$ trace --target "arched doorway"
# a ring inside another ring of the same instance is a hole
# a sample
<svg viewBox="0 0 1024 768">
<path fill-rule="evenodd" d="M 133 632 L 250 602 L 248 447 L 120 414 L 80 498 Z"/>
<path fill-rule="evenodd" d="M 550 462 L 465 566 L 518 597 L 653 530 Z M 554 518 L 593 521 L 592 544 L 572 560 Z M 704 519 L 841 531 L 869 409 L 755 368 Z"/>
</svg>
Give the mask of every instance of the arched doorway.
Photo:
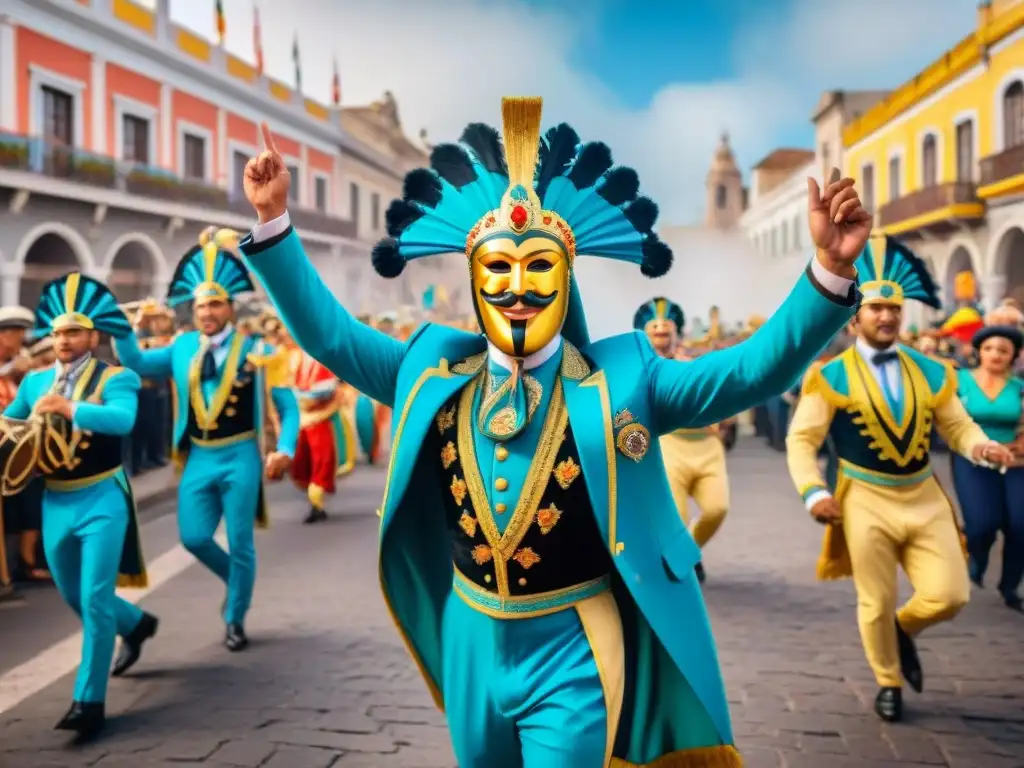
<svg viewBox="0 0 1024 768">
<path fill-rule="evenodd" d="M 998 247 L 996 262 L 996 271 L 1006 276 L 1004 297 L 1015 299 L 1021 307 L 1024 307 L 1024 228 L 1014 228 L 1005 233 Z"/>
<path fill-rule="evenodd" d="M 951 254 L 948 264 L 941 298 L 946 311 L 951 311 L 956 305 L 955 281 L 957 275 L 963 272 L 970 272 L 975 278 L 975 283 L 979 294 L 981 289 L 970 253 L 965 246 L 960 245 Z M 981 299 L 980 294 L 976 299 Z"/>
<path fill-rule="evenodd" d="M 24 271 L 21 279 L 19 293 L 19 304 L 25 307 L 34 308 L 38 302 L 45 284 L 69 272 L 86 268 L 72 244 L 61 235 L 54 232 L 46 232 L 38 237 L 28 246 L 24 259 Z"/>
<path fill-rule="evenodd" d="M 143 300 L 153 295 L 157 264 L 155 260 L 160 258 L 159 254 L 153 252 L 150 246 L 138 240 L 129 240 L 117 249 L 110 263 L 110 270 L 107 280 L 108 285 L 114 293 L 120 303 L 124 303 Z"/>
</svg>

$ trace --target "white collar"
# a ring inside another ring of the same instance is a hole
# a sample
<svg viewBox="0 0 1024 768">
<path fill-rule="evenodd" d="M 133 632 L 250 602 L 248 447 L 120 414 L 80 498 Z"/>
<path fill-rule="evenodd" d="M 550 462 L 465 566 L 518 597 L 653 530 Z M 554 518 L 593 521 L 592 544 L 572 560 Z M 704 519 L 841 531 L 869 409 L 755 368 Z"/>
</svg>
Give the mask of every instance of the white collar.
<svg viewBox="0 0 1024 768">
<path fill-rule="evenodd" d="M 888 347 L 883 349 L 877 349 L 873 347 L 860 337 L 858 337 L 855 342 L 858 352 L 862 358 L 868 362 L 872 362 L 874 356 L 877 354 L 896 350 L 899 342 L 895 342 Z"/>
<path fill-rule="evenodd" d="M 221 346 L 229 336 L 233 330 L 233 323 L 229 323 L 220 331 L 212 336 L 208 337 L 211 347 L 216 348 Z"/>
<path fill-rule="evenodd" d="M 77 377 L 80 373 L 86 364 L 92 357 L 92 352 L 86 352 L 83 356 L 67 364 L 57 363 L 57 378 L 60 379 L 62 377 L 69 379 Z"/>
<path fill-rule="evenodd" d="M 522 362 L 524 371 L 537 368 L 549 360 L 558 350 L 562 342 L 562 335 L 557 335 L 538 351 L 525 357 Z M 511 371 L 513 367 L 513 358 L 499 349 L 488 340 L 488 351 L 490 360 L 506 370 Z"/>
</svg>

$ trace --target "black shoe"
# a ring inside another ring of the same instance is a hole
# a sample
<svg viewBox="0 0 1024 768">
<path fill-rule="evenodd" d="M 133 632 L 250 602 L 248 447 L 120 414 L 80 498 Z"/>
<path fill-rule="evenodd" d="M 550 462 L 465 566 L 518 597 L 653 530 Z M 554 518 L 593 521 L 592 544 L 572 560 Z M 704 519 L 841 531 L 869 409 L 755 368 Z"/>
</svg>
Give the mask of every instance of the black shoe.
<svg viewBox="0 0 1024 768">
<path fill-rule="evenodd" d="M 1012 610 L 1019 612 L 1024 613 L 1024 601 L 1021 597 L 1014 593 L 1003 594 L 1004 605 Z"/>
<path fill-rule="evenodd" d="M 248 639 L 241 624 L 229 624 L 227 628 L 224 643 L 228 650 L 235 652 L 243 650 L 248 646 Z"/>
<path fill-rule="evenodd" d="M 113 666 L 111 674 L 115 677 L 119 677 L 129 670 L 139 659 L 141 655 L 141 649 L 144 642 L 156 634 L 159 622 L 156 617 L 145 612 L 137 625 L 127 637 L 122 638 L 119 651 Z"/>
<path fill-rule="evenodd" d="M 702 563 L 698 562 L 694 567 L 695 574 L 699 583 L 704 584 L 706 577 L 705 571 Z"/>
<path fill-rule="evenodd" d="M 315 506 L 311 506 L 309 512 L 304 520 L 304 524 L 312 524 L 326 520 L 327 514 L 325 510 Z"/>
<path fill-rule="evenodd" d="M 896 628 L 901 668 L 902 674 L 904 678 L 915 692 L 921 693 L 923 689 L 923 672 L 915 642 L 902 628 L 896 620 Z"/>
<path fill-rule="evenodd" d="M 883 720 L 889 722 L 898 722 L 902 720 L 902 700 L 901 689 L 896 687 L 884 687 L 880 689 L 875 701 L 875 713 Z"/>
<path fill-rule="evenodd" d="M 105 724 L 105 709 L 103 703 L 91 703 L 73 702 L 69 710 L 54 728 L 58 730 L 76 731 L 80 740 L 87 740 L 96 736 L 103 728 Z"/>
<path fill-rule="evenodd" d="M 13 585 L 0 585 L 0 604 L 24 604 L 24 596 L 15 589 Z"/>
</svg>

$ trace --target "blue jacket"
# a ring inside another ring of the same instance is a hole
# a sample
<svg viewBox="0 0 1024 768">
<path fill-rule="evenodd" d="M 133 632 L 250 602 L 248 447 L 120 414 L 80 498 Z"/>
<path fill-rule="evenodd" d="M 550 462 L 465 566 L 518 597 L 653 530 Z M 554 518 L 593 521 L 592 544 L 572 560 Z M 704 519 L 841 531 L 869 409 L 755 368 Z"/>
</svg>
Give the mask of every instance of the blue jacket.
<svg viewBox="0 0 1024 768">
<path fill-rule="evenodd" d="M 631 682 L 638 720 L 631 723 L 625 706 L 619 737 L 630 762 L 644 765 L 683 743 L 705 724 L 714 730 L 708 744 L 732 744 L 728 706 L 703 597 L 693 571 L 701 553 L 675 510 L 656 438 L 640 461 L 628 457 L 616 446 L 625 411 L 651 435 L 716 423 L 787 389 L 854 312 L 855 295 L 842 302 L 828 297 L 809 276 L 802 277 L 785 303 L 755 335 L 742 344 L 685 363 L 658 357 L 642 332 L 628 333 L 581 347 L 591 370 L 582 380 L 563 379 L 565 399 L 596 521 L 622 581 L 617 597 L 624 626 L 641 661 L 668 657 L 675 664 L 640 663 Z M 426 492 L 433 464 L 420 458 L 426 432 L 443 404 L 471 380 L 474 372 L 456 364 L 487 350 L 483 336 L 432 324 L 423 325 L 404 343 L 357 322 L 335 299 L 304 255 L 298 235 L 291 231 L 258 245 L 247 239 L 241 246 L 294 339 L 309 353 L 358 390 L 394 409 L 392 454 L 381 512 L 380 573 L 385 599 L 438 704 L 451 692 L 440 691 L 442 610 L 452 584 L 452 565 L 440 494 L 432 501 Z M 683 717 L 678 710 L 695 694 L 702 708 Z"/>
<path fill-rule="evenodd" d="M 137 414 L 138 394 L 141 384 L 138 374 L 123 368 L 109 368 L 110 373 L 102 392 L 102 402 L 77 401 L 74 406 L 74 417 L 72 425 L 75 430 L 121 436 L 129 435 L 133 428 Z M 44 369 L 33 371 L 26 375 L 18 389 L 16 397 L 3 412 L 6 417 L 24 420 L 30 416 L 35 404 L 42 396 L 49 394 L 55 383 L 56 365 Z"/>
</svg>

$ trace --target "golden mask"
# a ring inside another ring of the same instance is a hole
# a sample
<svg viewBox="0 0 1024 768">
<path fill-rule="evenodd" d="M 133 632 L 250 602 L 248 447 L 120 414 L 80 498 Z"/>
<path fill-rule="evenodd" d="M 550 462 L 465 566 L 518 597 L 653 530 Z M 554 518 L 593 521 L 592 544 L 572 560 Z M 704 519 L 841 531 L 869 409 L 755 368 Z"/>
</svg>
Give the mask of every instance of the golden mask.
<svg viewBox="0 0 1024 768">
<path fill-rule="evenodd" d="M 474 307 L 482 330 L 489 340 L 501 351 L 513 357 L 522 358 L 540 350 L 559 334 L 567 314 L 571 271 L 570 260 L 561 242 L 545 233 L 529 232 L 520 238 L 503 232 L 479 243 L 473 252 L 470 268 Z"/>
</svg>

